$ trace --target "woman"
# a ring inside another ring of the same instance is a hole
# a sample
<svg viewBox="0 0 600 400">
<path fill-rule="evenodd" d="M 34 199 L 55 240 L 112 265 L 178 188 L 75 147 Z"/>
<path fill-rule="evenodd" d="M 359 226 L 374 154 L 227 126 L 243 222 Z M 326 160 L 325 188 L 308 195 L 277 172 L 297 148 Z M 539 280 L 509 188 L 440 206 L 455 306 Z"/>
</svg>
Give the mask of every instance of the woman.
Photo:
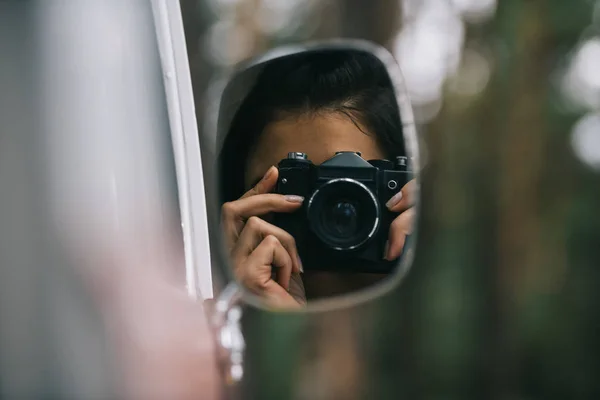
<svg viewBox="0 0 600 400">
<path fill-rule="evenodd" d="M 285 196 L 272 193 L 278 179 L 277 163 L 291 152 L 305 152 L 314 164 L 319 164 L 333 156 L 336 151 L 358 151 L 365 160 L 389 158 L 405 154 L 402 126 L 395 95 L 386 68 L 377 58 L 367 52 L 332 50 L 301 53 L 270 61 L 260 73 L 254 85 L 236 113 L 221 151 L 220 160 L 223 228 L 237 277 L 248 288 L 276 307 L 300 307 L 308 299 L 356 290 L 382 278 L 373 274 L 337 274 L 304 270 L 292 236 L 269 222 L 271 213 L 289 213 L 299 209 L 305 199 L 298 196 Z M 399 214 L 391 225 L 384 258 L 395 261 L 402 253 L 406 236 L 411 232 L 414 217 L 413 204 L 415 182 L 411 181 L 386 204 L 390 210 Z M 273 266 L 277 274 L 273 279 Z"/>
</svg>

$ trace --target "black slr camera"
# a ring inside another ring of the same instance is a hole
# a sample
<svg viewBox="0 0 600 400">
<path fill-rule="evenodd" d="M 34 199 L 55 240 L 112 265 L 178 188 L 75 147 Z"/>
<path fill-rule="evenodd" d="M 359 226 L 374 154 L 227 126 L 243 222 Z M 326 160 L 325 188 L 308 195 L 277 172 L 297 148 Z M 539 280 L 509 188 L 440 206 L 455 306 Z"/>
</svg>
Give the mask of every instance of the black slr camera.
<svg viewBox="0 0 600 400">
<path fill-rule="evenodd" d="M 397 157 L 395 161 L 383 160 L 365 161 L 358 152 L 337 152 L 335 156 L 319 165 L 314 165 L 304 153 L 289 153 L 287 158 L 278 163 L 279 177 L 276 189 L 277 193 L 303 196 L 305 199 L 301 209 L 293 213 L 280 213 L 275 215 L 274 223 L 289 233 L 294 237 L 305 268 L 315 270 L 386 273 L 391 272 L 397 262 L 384 259 L 385 244 L 388 238 L 390 224 L 397 215 L 389 211 L 385 205 L 388 200 L 401 189 L 412 178 L 408 157 Z"/>
</svg>

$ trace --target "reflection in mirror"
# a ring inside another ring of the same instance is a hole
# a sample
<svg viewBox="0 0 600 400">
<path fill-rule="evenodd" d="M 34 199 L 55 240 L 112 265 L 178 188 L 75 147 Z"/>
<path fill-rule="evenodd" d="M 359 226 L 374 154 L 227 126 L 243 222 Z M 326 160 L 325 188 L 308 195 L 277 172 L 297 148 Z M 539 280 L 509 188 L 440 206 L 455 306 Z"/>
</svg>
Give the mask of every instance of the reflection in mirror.
<svg viewBox="0 0 600 400">
<path fill-rule="evenodd" d="M 417 184 L 412 172 L 412 165 L 399 108 L 397 90 L 385 64 L 369 51 L 331 47 L 306 50 L 264 61 L 239 70 L 228 83 L 221 100 L 219 123 L 219 177 L 223 239 L 233 274 L 243 287 L 260 298 L 270 308 L 300 308 L 313 301 L 357 292 L 376 285 L 394 275 L 403 256 L 414 240 L 413 233 Z"/>
</svg>

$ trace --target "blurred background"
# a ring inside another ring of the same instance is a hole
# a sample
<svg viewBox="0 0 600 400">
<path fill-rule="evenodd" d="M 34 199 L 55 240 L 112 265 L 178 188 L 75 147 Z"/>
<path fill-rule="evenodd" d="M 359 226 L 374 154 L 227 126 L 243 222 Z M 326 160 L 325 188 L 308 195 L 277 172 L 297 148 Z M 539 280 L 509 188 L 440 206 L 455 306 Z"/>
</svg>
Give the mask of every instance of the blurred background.
<svg viewBox="0 0 600 400">
<path fill-rule="evenodd" d="M 385 298 L 349 311 L 307 316 L 274 315 L 251 309 L 247 317 L 249 390 L 259 398 L 323 398 L 326 393 L 339 393 L 339 398 L 485 398 L 508 399 L 590 398 L 600 397 L 600 309 L 597 285 L 600 281 L 600 72 L 600 1 L 594 0 L 338 0 L 181 0 L 200 126 L 213 117 L 220 79 L 232 66 L 277 45 L 337 37 L 368 39 L 385 47 L 396 57 L 407 81 L 418 124 L 419 137 L 426 166 L 423 177 L 421 218 L 415 264 L 402 285 Z M 202 135 L 204 162 L 210 163 L 214 137 Z"/>
</svg>

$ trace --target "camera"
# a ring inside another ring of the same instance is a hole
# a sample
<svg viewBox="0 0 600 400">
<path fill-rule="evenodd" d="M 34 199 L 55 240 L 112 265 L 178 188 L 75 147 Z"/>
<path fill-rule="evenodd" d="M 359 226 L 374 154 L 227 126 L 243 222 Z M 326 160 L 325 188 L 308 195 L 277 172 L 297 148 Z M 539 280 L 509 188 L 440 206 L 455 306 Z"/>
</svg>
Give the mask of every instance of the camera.
<svg viewBox="0 0 600 400">
<path fill-rule="evenodd" d="M 279 176 L 275 193 L 304 196 L 305 201 L 297 212 L 274 214 L 274 224 L 285 230 L 295 238 L 299 252 L 306 270 L 388 273 L 392 271 L 397 261 L 388 261 L 384 259 L 385 244 L 388 238 L 390 224 L 397 215 L 389 211 L 384 204 L 412 178 L 408 157 L 400 156 L 393 161 L 384 159 L 366 161 L 359 152 L 341 151 L 319 165 L 312 164 L 305 153 L 289 153 L 287 158 L 278 162 Z"/>
</svg>

